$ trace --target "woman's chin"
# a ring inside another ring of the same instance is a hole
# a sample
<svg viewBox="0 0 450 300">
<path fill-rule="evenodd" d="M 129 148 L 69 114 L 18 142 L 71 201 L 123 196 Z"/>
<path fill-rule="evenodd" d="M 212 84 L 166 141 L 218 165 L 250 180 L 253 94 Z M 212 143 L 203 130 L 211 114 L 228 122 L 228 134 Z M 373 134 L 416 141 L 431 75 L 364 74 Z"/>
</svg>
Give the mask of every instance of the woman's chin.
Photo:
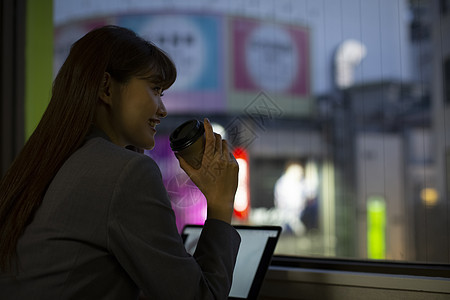
<svg viewBox="0 0 450 300">
<path fill-rule="evenodd" d="M 146 150 L 152 150 L 155 146 L 155 142 L 153 141 L 148 143 L 147 142 L 144 146 L 140 147 Z"/>
</svg>

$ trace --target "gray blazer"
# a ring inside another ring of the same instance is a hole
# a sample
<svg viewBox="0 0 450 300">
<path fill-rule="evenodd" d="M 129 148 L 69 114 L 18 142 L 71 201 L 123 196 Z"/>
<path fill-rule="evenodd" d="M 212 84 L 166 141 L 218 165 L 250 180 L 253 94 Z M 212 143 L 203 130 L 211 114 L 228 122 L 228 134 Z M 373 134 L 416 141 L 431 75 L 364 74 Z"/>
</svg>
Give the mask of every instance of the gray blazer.
<svg viewBox="0 0 450 300">
<path fill-rule="evenodd" d="M 233 227 L 222 221 L 211 219 L 207 220 L 196 251 L 193 257 L 186 252 L 181 238 L 177 231 L 174 214 L 157 165 L 150 157 L 113 145 L 103 133 L 97 132 L 67 160 L 52 182 L 32 222 L 26 229 L 18 244 L 18 267 L 15 271 L 16 275 L 0 274 L 0 299 L 6 300 L 11 299 L 137 299 L 141 289 L 149 299 L 226 299 L 231 285 L 232 274 L 241 238 Z"/>
</svg>

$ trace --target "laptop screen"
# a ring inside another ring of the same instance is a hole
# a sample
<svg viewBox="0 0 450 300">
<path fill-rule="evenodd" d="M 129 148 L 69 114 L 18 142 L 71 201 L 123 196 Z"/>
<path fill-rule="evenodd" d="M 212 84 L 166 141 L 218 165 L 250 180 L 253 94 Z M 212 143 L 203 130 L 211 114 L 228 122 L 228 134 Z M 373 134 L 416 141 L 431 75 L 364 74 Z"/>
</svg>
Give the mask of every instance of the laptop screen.
<svg viewBox="0 0 450 300">
<path fill-rule="evenodd" d="M 248 226 L 234 225 L 241 237 L 241 243 L 237 258 L 233 277 L 233 281 L 229 296 L 229 299 L 256 299 L 262 284 L 266 272 L 268 268 L 282 228 L 278 226 Z M 186 249 L 190 254 L 194 253 L 202 228 L 200 225 L 186 225 L 183 230 L 182 235 Z"/>
</svg>

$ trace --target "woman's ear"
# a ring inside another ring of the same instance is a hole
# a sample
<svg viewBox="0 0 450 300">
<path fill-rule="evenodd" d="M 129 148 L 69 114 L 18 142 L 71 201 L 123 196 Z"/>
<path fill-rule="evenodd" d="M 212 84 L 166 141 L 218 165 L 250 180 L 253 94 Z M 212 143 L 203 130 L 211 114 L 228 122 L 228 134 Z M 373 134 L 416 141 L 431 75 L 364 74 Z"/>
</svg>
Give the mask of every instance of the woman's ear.
<svg viewBox="0 0 450 300">
<path fill-rule="evenodd" d="M 107 72 L 105 72 L 102 81 L 101 86 L 99 92 L 99 98 L 106 104 L 111 104 L 112 86 L 112 79 L 111 75 Z"/>
</svg>

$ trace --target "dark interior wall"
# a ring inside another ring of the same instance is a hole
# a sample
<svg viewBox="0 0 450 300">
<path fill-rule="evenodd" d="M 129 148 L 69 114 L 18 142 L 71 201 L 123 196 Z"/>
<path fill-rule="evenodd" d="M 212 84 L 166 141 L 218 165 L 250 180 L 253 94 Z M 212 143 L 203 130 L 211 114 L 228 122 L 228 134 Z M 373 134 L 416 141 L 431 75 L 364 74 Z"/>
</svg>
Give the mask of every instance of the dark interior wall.
<svg viewBox="0 0 450 300">
<path fill-rule="evenodd" d="M 26 17 L 25 12 L 26 0 L 2 0 L 0 6 L 0 30 L 1 34 L 0 53 L 1 58 L 0 113 L 0 175 L 4 175 L 7 169 L 23 145 L 24 141 L 24 101 L 25 93 L 24 89 L 25 85 L 25 22 Z"/>
</svg>

